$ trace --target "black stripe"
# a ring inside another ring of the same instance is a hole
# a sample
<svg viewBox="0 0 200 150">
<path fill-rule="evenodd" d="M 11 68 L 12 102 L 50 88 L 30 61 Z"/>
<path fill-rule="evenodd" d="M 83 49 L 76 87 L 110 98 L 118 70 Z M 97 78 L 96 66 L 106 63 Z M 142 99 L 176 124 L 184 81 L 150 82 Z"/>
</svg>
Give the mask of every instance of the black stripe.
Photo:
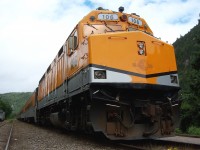
<svg viewBox="0 0 200 150">
<path fill-rule="evenodd" d="M 93 67 L 94 67 L 107 70 L 111 71 L 118 72 L 126 74 L 140 77 L 145 78 L 150 78 L 160 76 L 174 74 L 178 73 L 176 72 L 178 71 L 163 72 L 159 73 L 151 74 L 146 75 L 133 72 L 128 71 L 115 68 L 113 68 L 105 66 L 95 64 L 91 64 L 88 66 Z"/>
</svg>

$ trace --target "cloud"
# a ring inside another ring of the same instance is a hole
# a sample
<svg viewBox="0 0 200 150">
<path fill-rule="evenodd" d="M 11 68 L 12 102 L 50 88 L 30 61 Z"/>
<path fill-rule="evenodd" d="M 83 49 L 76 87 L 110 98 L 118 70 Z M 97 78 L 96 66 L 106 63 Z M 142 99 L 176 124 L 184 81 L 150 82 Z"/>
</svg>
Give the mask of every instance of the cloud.
<svg viewBox="0 0 200 150">
<path fill-rule="evenodd" d="M 76 25 L 86 14 L 100 6 L 111 10 L 118 11 L 119 6 L 125 7 L 125 12 L 130 13 L 135 12 L 145 19 L 154 32 L 156 37 L 160 37 L 164 40 L 173 43 L 180 34 L 183 35 L 189 31 L 193 26 L 197 24 L 198 14 L 200 9 L 199 0 L 176 0 L 172 1 L 168 0 L 125 0 L 121 1 L 93 0 L 78 0 L 74 1 L 58 0 L 19 0 L 15 1 L 11 0 L 1 0 L 0 3 L 0 69 L 0 93 L 15 91 L 33 91 L 36 87 L 40 79 L 45 71 L 56 55 L 61 46 Z"/>
<path fill-rule="evenodd" d="M 184 1 L 178 0 L 171 1 L 169 0 L 152 0 L 150 1 L 146 0 L 142 0 L 140 1 L 136 1 L 129 6 L 128 11 L 133 10 L 146 20 L 149 25 L 153 31 L 155 36 L 157 37 L 161 37 L 163 41 L 168 41 L 172 44 L 181 34 L 183 35 L 187 33 L 191 28 L 197 24 L 198 15 L 200 8 L 199 1 L 197 0 Z"/>
</svg>

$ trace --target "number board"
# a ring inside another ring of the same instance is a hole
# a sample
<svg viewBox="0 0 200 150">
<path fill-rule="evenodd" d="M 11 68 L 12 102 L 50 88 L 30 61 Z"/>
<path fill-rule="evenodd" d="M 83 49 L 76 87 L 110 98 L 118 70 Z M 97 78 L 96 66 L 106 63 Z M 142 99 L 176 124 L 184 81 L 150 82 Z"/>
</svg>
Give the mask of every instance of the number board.
<svg viewBox="0 0 200 150">
<path fill-rule="evenodd" d="M 128 17 L 128 22 L 139 25 L 140 26 L 142 26 L 142 21 L 132 17 Z"/>
<path fill-rule="evenodd" d="M 98 20 L 102 20 L 111 21 L 118 21 L 118 15 L 116 14 L 98 14 Z"/>
</svg>

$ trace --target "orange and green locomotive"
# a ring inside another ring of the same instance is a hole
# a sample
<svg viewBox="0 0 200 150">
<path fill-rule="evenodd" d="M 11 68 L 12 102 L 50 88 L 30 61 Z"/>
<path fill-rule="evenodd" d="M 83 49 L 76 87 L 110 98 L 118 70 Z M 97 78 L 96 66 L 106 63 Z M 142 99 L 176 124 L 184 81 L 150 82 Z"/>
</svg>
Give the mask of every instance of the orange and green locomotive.
<svg viewBox="0 0 200 150">
<path fill-rule="evenodd" d="M 86 132 L 98 132 L 102 133 L 108 138 L 113 140 L 120 139 L 130 139 L 153 138 L 172 135 L 177 121 L 178 102 L 176 98 L 179 88 L 179 83 L 177 71 L 176 60 L 173 46 L 153 36 L 153 33 L 144 19 L 134 13 L 130 14 L 123 13 L 123 9 L 121 6 L 118 12 L 99 8 L 91 12 L 82 19 L 77 25 L 66 40 L 58 52 L 55 58 L 49 66 L 39 82 L 38 86 L 30 99 L 21 111 L 19 118 L 43 124 L 47 123 L 51 123 L 57 126 L 63 127 L 69 130 L 82 130 Z"/>
</svg>

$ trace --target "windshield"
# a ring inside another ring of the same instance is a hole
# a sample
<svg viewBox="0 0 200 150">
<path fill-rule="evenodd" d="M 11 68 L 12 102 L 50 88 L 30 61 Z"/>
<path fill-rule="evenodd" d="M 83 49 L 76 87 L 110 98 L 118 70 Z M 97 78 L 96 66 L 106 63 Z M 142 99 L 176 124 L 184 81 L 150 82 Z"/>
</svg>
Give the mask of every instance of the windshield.
<svg viewBox="0 0 200 150">
<path fill-rule="evenodd" d="M 116 32 L 123 31 L 121 25 L 110 25 L 104 24 L 98 25 L 88 24 L 84 26 L 84 36 L 87 37 L 92 34 L 100 34 L 108 32 Z"/>
</svg>

